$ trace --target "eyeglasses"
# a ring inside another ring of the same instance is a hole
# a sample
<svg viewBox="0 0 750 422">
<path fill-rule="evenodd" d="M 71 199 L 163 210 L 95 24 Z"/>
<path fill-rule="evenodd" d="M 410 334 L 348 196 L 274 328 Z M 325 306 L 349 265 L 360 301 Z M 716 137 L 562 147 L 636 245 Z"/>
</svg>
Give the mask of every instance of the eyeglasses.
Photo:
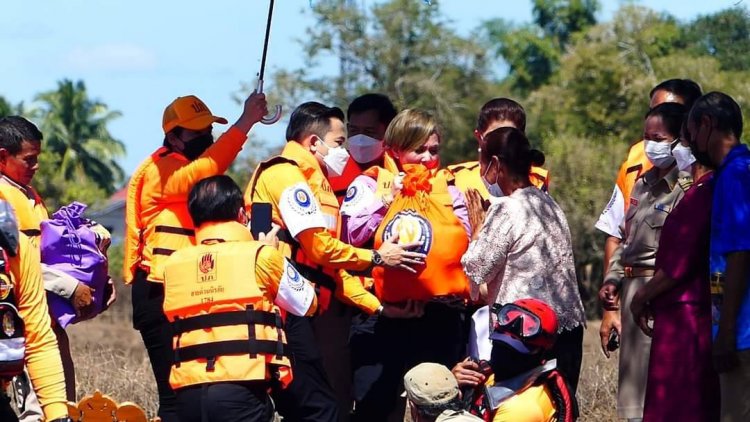
<svg viewBox="0 0 750 422">
<path fill-rule="evenodd" d="M 540 318 L 536 315 L 529 311 L 513 304 L 507 304 L 502 306 L 496 305 L 493 309 L 493 313 L 496 317 L 494 329 L 500 329 L 511 333 L 523 338 L 530 338 L 538 335 L 542 331 Z"/>
</svg>

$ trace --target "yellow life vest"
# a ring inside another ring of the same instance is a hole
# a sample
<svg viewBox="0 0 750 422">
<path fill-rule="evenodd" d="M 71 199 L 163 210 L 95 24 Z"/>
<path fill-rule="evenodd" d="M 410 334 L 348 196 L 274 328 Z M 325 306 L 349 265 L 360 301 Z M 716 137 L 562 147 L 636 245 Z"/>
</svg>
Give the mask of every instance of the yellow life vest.
<svg viewBox="0 0 750 422">
<path fill-rule="evenodd" d="M 170 256 L 165 264 L 164 284 L 165 288 L 164 311 L 173 328 L 174 363 L 170 375 L 170 385 L 175 389 L 198 384 L 231 381 L 270 381 L 276 378 L 284 388 L 292 379 L 291 366 L 288 355 L 281 311 L 270 298 L 264 297 L 255 280 L 255 262 L 262 244 L 255 242 L 226 242 L 218 238 L 215 243 L 207 243 L 179 250 Z"/>
</svg>

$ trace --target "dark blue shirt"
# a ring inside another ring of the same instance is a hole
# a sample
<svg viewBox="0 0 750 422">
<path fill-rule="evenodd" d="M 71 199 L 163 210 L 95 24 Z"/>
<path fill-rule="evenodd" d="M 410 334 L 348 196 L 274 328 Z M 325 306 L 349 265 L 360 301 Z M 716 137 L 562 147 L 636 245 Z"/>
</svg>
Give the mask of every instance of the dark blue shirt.
<svg viewBox="0 0 750 422">
<path fill-rule="evenodd" d="M 726 157 L 718 171 L 715 184 L 712 214 L 711 253 L 711 273 L 725 275 L 727 254 L 734 252 L 750 251 L 750 151 L 746 145 L 740 144 L 732 149 Z M 737 346 L 738 350 L 750 349 L 750 289 L 746 290 L 737 321 Z M 713 310 L 714 316 L 714 334 L 718 328 L 717 323 L 720 310 L 720 306 Z"/>
</svg>

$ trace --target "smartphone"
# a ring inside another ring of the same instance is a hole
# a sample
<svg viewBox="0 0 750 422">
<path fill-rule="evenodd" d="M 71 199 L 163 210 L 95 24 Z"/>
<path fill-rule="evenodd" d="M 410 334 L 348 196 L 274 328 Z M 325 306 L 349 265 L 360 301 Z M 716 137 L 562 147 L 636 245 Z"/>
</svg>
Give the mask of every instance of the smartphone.
<svg viewBox="0 0 750 422">
<path fill-rule="evenodd" d="M 272 227 L 272 207 L 270 203 L 255 202 L 251 204 L 250 226 L 252 235 L 255 240 L 258 240 L 261 233 L 269 233 Z"/>
<path fill-rule="evenodd" d="M 609 339 L 607 345 L 607 350 L 610 351 L 614 351 L 618 349 L 620 344 L 618 331 L 612 330 L 610 333 Z"/>
</svg>

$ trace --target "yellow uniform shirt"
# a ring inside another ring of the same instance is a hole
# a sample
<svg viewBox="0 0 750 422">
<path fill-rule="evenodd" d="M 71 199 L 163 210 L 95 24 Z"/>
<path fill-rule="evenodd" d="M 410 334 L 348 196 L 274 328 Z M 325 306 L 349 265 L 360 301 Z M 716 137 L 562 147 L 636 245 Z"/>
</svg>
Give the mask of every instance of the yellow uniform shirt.
<svg viewBox="0 0 750 422">
<path fill-rule="evenodd" d="M 187 211 L 187 201 L 189 192 L 196 183 L 204 178 L 224 173 L 240 151 L 247 137 L 242 131 L 232 126 L 198 158 L 192 161 L 179 154 L 171 152 L 165 148 L 159 149 L 141 164 L 129 181 L 126 203 L 126 235 L 124 240 L 125 254 L 123 269 L 123 276 L 126 283 L 131 283 L 138 268 L 148 271 L 148 280 L 160 282 L 162 276 L 160 271 L 155 268 L 174 250 L 194 243 L 192 222 Z M 159 219 L 166 220 L 167 230 L 173 231 L 158 232 Z M 168 238 L 170 235 L 174 238 L 159 242 L 157 238 Z"/>
<path fill-rule="evenodd" d="M 295 162 L 282 162 L 257 171 L 261 171 L 249 185 L 245 193 L 245 203 L 249 212 L 252 202 L 270 203 L 272 207 L 272 221 L 288 231 L 298 243 L 307 260 L 323 267 L 331 273 L 337 283 L 336 296 L 344 302 L 358 307 L 370 313 L 375 312 L 380 305 L 378 299 L 364 288 L 358 279 L 341 270 L 364 270 L 370 267 L 372 262 L 372 251 L 354 247 L 343 242 L 332 235 L 331 231 L 338 233 L 338 203 L 315 157 L 294 140 L 286 144 L 281 156 Z M 286 256 L 292 258 L 292 251 L 289 243 L 281 245 L 281 252 Z M 324 214 L 321 210 L 321 199 L 326 201 L 324 205 L 333 212 Z M 305 201 L 296 202 L 300 198 L 309 199 L 309 203 Z M 325 188 L 330 195 L 323 195 Z"/>
<path fill-rule="evenodd" d="M 508 399 L 502 403 L 493 416 L 493 422 L 550 422 L 555 421 L 556 411 L 550 390 L 546 385 L 534 385 Z M 486 385 L 494 385 L 494 375 L 492 375 L 486 380 Z"/>
<path fill-rule="evenodd" d="M 471 189 L 476 189 L 485 200 L 489 200 L 490 194 L 481 178 L 479 162 L 473 161 L 449 166 L 448 169 L 455 175 L 455 185 L 464 193 Z M 548 192 L 549 188 L 549 172 L 545 169 L 540 167 L 532 166 L 529 174 L 529 178 L 532 184 L 543 191 Z"/>
<path fill-rule="evenodd" d="M 39 250 L 25 234 L 19 233 L 19 249 L 16 257 L 8 257 L 8 267 L 16 290 L 19 313 L 25 325 L 26 347 L 26 364 L 30 378 L 42 407 L 44 415 L 47 420 L 59 418 L 67 415 L 65 384 L 61 359 L 56 338 L 52 330 L 45 291 L 43 286 Z"/>
</svg>

